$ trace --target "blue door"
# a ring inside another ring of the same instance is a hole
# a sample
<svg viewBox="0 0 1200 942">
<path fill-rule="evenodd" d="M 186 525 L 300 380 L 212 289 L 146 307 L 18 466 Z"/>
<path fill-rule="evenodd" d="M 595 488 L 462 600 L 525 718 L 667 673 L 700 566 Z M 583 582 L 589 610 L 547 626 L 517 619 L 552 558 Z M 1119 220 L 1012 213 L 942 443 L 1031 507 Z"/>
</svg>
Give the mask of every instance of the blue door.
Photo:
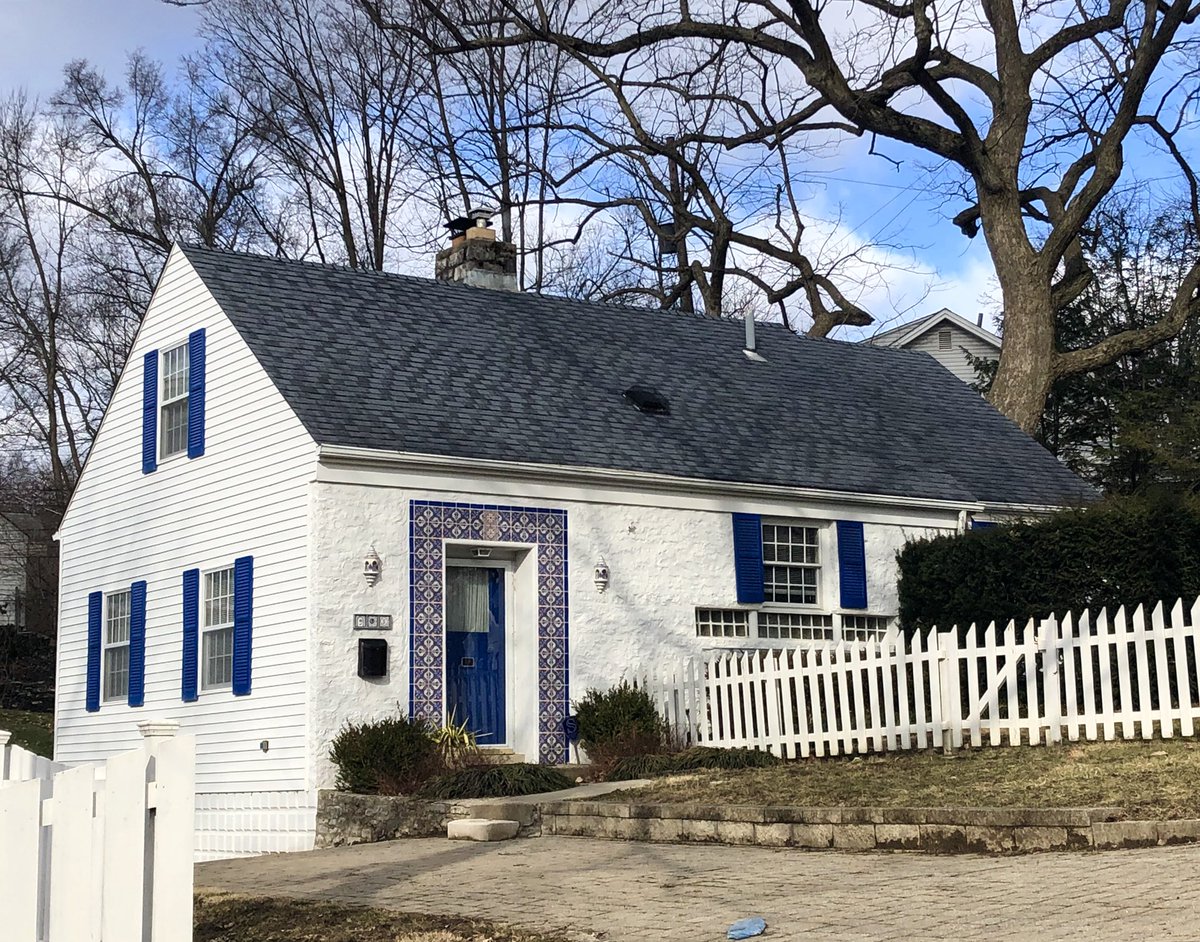
<svg viewBox="0 0 1200 942">
<path fill-rule="evenodd" d="M 446 711 L 448 720 L 457 724 L 464 722 L 482 746 L 503 744 L 506 739 L 505 591 L 506 569 L 499 567 L 474 567 L 450 565 L 447 569 L 445 614 L 446 636 Z"/>
</svg>

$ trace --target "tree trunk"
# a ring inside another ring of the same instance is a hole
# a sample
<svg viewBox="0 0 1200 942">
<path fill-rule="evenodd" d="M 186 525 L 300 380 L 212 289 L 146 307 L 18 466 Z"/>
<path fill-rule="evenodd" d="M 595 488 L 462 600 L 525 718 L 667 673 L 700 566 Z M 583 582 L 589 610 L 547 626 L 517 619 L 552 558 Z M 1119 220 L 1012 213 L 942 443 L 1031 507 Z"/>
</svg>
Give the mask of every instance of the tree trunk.
<svg viewBox="0 0 1200 942">
<path fill-rule="evenodd" d="M 1003 306 L 1003 341 L 998 370 L 988 398 L 994 406 L 1030 435 L 1034 432 L 1043 412 L 1053 381 L 1055 342 L 1054 312 L 1051 297 L 1051 278 L 1030 242 L 1022 218 L 1020 205 L 1014 193 L 981 194 L 980 206 L 983 229 L 996 270 Z"/>
</svg>

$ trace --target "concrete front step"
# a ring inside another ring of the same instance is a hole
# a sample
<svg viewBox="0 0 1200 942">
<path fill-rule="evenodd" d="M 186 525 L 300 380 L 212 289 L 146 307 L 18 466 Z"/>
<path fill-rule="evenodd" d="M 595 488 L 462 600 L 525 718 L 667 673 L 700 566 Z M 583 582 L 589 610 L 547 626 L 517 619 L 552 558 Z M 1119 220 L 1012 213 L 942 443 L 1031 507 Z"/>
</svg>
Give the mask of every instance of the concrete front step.
<svg viewBox="0 0 1200 942">
<path fill-rule="evenodd" d="M 515 820 L 475 818 L 464 818 L 450 821 L 447 826 L 447 837 L 451 840 L 468 840 L 480 842 L 493 842 L 511 839 L 516 836 L 520 827 L 520 822 Z"/>
<path fill-rule="evenodd" d="M 480 747 L 479 752 L 481 757 L 489 763 L 495 765 L 520 764 L 526 762 L 524 754 L 515 753 L 512 749 L 501 747 Z"/>
</svg>

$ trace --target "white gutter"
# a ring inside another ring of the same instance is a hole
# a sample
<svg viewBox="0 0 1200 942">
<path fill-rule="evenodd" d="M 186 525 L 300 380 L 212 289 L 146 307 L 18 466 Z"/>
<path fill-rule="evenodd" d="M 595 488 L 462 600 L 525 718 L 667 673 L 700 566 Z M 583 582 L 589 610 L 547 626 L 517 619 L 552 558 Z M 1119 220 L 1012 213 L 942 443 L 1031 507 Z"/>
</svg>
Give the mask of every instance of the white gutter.
<svg viewBox="0 0 1200 942">
<path fill-rule="evenodd" d="M 620 486 L 695 494 L 741 495 L 749 497 L 828 501 L 917 508 L 962 514 L 998 510 L 1031 513 L 1050 513 L 1060 508 L 1046 506 L 992 504 L 837 491 L 831 490 L 688 478 L 649 472 L 410 453 L 358 447 L 322 444 L 317 447 L 318 462 L 327 466 L 368 467 L 424 472 L 479 473 L 511 478 L 566 483 Z"/>
</svg>

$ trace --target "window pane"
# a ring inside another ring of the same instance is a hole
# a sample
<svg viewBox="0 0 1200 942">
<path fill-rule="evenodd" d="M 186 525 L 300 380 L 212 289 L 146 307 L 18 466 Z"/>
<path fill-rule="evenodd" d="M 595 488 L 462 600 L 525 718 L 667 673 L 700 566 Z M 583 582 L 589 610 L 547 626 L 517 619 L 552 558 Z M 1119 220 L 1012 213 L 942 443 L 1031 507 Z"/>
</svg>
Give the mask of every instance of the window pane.
<svg viewBox="0 0 1200 942">
<path fill-rule="evenodd" d="M 188 400 L 186 397 L 163 406 L 161 413 L 160 429 L 161 443 L 161 457 L 167 457 L 185 451 L 187 447 L 188 429 Z"/>
<path fill-rule="evenodd" d="M 179 397 L 187 395 L 189 382 L 189 348 L 187 343 L 165 352 L 162 357 L 162 370 L 163 374 L 162 397 L 164 402 L 169 402 Z"/>
<path fill-rule="evenodd" d="M 232 625 L 233 621 L 233 568 L 205 573 L 204 612 L 204 627 Z"/>
<path fill-rule="evenodd" d="M 696 634 L 700 637 L 744 637 L 748 635 L 748 610 L 696 609 Z"/>
<path fill-rule="evenodd" d="M 117 699 L 127 697 L 128 693 L 129 659 L 129 649 L 128 644 L 121 646 L 107 648 L 104 653 L 104 700 Z"/>
<path fill-rule="evenodd" d="M 203 688 L 229 686 L 232 680 L 233 632 L 232 627 L 205 631 L 203 635 Z"/>
<path fill-rule="evenodd" d="M 764 594 L 767 601 L 794 604 L 817 604 L 817 585 L 818 569 L 795 566 L 786 566 L 773 565 L 764 567 Z"/>
<path fill-rule="evenodd" d="M 446 630 L 458 632 L 489 632 L 489 590 L 488 573 L 486 569 L 455 566 L 447 568 Z"/>
<path fill-rule="evenodd" d="M 120 592 L 108 595 L 106 599 L 105 644 L 116 644 L 127 643 L 129 639 L 130 592 Z"/>
</svg>

